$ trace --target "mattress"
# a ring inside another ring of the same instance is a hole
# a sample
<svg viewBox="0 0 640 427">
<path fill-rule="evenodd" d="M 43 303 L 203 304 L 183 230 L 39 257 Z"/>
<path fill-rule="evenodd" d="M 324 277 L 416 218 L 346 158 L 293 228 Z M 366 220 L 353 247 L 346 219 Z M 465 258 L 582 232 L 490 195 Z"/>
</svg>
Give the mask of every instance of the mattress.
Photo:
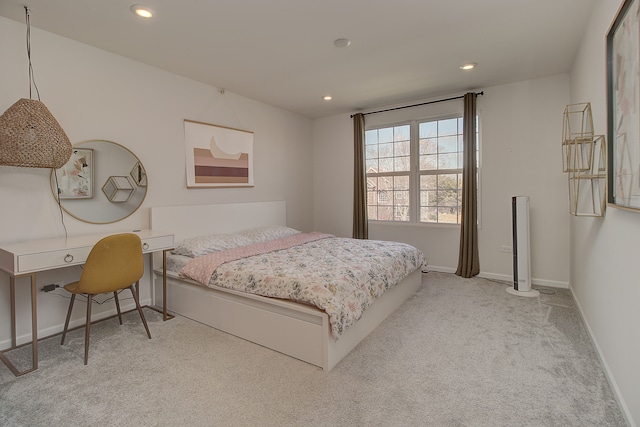
<svg viewBox="0 0 640 427">
<path fill-rule="evenodd" d="M 226 262 L 216 267 L 206 286 L 219 287 L 275 298 L 285 299 L 312 305 L 326 312 L 329 317 L 332 335 L 337 338 L 360 318 L 364 312 L 376 299 L 424 264 L 425 260 L 423 253 L 414 247 L 403 243 L 386 241 L 352 239 L 329 236 L 321 239 Z M 170 254 L 167 258 L 167 270 L 179 276 L 194 258 L 182 255 Z"/>
</svg>

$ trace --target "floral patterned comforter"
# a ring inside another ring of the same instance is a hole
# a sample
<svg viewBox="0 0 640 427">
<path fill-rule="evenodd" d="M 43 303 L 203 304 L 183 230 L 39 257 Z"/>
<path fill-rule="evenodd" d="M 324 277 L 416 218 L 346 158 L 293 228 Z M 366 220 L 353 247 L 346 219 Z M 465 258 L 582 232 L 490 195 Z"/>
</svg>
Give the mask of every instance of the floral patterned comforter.
<svg viewBox="0 0 640 427">
<path fill-rule="evenodd" d="M 425 260 L 423 253 L 412 246 L 396 242 L 329 237 L 283 249 L 227 262 L 218 266 L 213 273 L 208 285 L 227 288 L 239 291 L 311 304 L 326 312 L 330 320 L 332 335 L 337 338 L 361 317 L 364 311 L 374 300 L 422 265 Z"/>
</svg>

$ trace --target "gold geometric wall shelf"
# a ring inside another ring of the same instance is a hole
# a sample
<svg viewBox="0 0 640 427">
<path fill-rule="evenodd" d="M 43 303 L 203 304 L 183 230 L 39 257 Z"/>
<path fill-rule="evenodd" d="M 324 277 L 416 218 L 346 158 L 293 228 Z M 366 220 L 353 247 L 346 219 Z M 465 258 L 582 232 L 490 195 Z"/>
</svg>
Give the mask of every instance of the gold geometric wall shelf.
<svg viewBox="0 0 640 427">
<path fill-rule="evenodd" d="M 130 175 L 136 185 L 140 187 L 147 187 L 147 179 L 146 172 L 140 162 L 137 162 L 134 166 L 130 173 Z"/>
<path fill-rule="evenodd" d="M 590 170 L 594 154 L 594 136 L 581 136 L 569 141 L 565 141 L 563 144 L 564 150 L 564 172 L 582 172 Z"/>
<path fill-rule="evenodd" d="M 580 162 L 584 159 L 583 154 L 577 156 L 572 150 L 586 148 L 580 144 L 587 143 L 593 139 L 594 135 L 592 115 L 590 103 L 580 103 L 567 105 L 564 112 L 562 145 L 563 147 L 563 171 L 567 172 L 572 169 L 582 169 L 586 166 L 581 163 L 571 163 L 575 160 Z"/>
<path fill-rule="evenodd" d="M 134 192 L 135 188 L 131 179 L 126 176 L 110 176 L 102 187 L 104 193 L 110 202 L 115 203 L 122 203 L 130 200 Z"/>
<path fill-rule="evenodd" d="M 602 217 L 605 211 L 607 198 L 606 167 L 606 142 L 603 135 L 594 135 L 592 115 L 590 103 L 568 104 L 564 111 L 562 146 L 563 171 L 568 173 L 569 193 L 569 210 L 572 215 Z"/>
<path fill-rule="evenodd" d="M 607 198 L 606 189 L 606 144 L 604 135 L 595 135 L 589 144 L 584 142 L 575 145 L 581 145 L 582 154 L 584 154 L 583 160 L 580 164 L 589 168 L 578 168 L 570 169 L 568 173 L 570 209 L 571 214 L 577 216 L 587 216 L 600 217 L 604 216 Z M 576 149 L 575 153 L 581 152 Z"/>
</svg>

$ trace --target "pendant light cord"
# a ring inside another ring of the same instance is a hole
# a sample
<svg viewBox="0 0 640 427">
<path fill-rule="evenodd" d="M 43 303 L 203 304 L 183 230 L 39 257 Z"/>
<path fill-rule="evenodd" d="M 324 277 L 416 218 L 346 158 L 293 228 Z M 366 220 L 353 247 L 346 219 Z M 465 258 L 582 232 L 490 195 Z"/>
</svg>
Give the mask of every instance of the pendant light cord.
<svg viewBox="0 0 640 427">
<path fill-rule="evenodd" d="M 35 81 L 31 59 L 30 33 L 30 19 L 29 10 L 28 6 L 24 6 L 25 10 L 25 17 L 27 29 L 26 36 L 26 41 L 28 61 L 29 77 L 29 95 L 32 100 L 32 87 L 35 88 L 37 96 L 38 101 L 40 101 L 40 96 L 38 88 Z"/>
<path fill-rule="evenodd" d="M 28 6 L 24 6 L 25 10 L 25 17 L 27 29 L 26 34 L 26 44 L 28 61 L 29 81 L 29 95 L 30 99 L 33 99 L 32 94 L 32 88 L 35 88 L 38 102 L 40 98 L 39 90 L 35 81 L 32 62 L 31 61 L 30 29 L 30 18 Z M 64 214 L 60 199 L 60 193 L 57 174 L 55 168 L 52 167 L 51 172 L 54 178 L 56 191 L 55 198 L 60 212 L 61 222 L 64 230 L 65 238 L 68 237 L 68 233 L 64 219 Z M 52 155 L 53 157 L 53 150 Z"/>
</svg>

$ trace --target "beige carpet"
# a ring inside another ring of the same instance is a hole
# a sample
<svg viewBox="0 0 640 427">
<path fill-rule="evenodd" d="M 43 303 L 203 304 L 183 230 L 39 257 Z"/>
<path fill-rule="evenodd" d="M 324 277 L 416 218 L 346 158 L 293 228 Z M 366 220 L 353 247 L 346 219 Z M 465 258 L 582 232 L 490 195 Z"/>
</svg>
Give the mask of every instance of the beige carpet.
<svg viewBox="0 0 640 427">
<path fill-rule="evenodd" d="M 127 314 L 123 327 L 114 319 L 94 324 L 88 367 L 83 365 L 83 329 L 71 333 L 65 346 L 59 346 L 59 336 L 40 342 L 40 369 L 17 379 L 0 363 L 0 425 L 5 426 L 134 426 L 561 426 L 626 426 L 569 292 L 561 290 L 535 298 L 516 297 L 505 292 L 506 284 L 433 272 L 423 275 L 423 287 L 328 374 L 310 365 L 180 317 L 163 323 L 158 313 L 145 309 L 153 339 L 148 341 L 136 312 Z M 29 353 L 29 348 L 10 352 L 13 361 Z"/>
</svg>

